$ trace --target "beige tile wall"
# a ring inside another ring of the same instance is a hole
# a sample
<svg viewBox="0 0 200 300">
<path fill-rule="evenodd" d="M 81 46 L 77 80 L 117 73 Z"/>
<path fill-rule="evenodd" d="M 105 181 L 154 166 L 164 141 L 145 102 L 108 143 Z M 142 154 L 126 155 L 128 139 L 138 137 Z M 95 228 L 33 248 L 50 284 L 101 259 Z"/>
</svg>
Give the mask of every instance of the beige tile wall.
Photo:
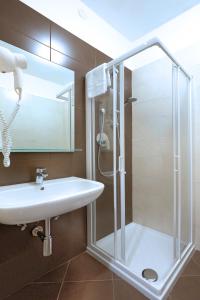
<svg viewBox="0 0 200 300">
<path fill-rule="evenodd" d="M 171 71 L 166 59 L 161 59 L 134 71 L 132 78 L 133 95 L 139 99 L 133 106 L 133 189 L 133 217 L 134 221 L 159 230 L 164 232 L 171 233 L 173 226 L 173 207 L 171 155 L 172 155 L 172 142 L 171 138 L 172 132 L 172 122 L 171 83 Z M 193 113 L 192 121 L 193 127 L 193 182 L 194 222 L 195 243 L 197 248 L 200 249 L 200 43 L 196 43 L 178 53 L 173 53 L 177 58 L 194 78 L 193 83 L 193 99 L 192 103 Z M 185 191 L 184 192 L 183 198 L 182 221 L 182 228 L 186 237 L 188 233 L 187 230 L 188 214 L 189 214 Z M 185 189 L 186 183 L 183 179 L 183 184 Z"/>
<path fill-rule="evenodd" d="M 132 79 L 133 90 L 133 94 L 138 100 L 132 105 L 133 117 L 133 137 L 132 141 L 133 157 L 133 218 L 135 222 L 172 234 L 173 226 L 173 201 L 172 178 L 170 175 L 172 172 L 172 86 L 172 66 L 170 60 L 163 60 L 154 62 L 134 71 Z"/>
<path fill-rule="evenodd" d="M 200 251 L 200 63 L 191 69 L 194 76 L 193 103 L 193 189 L 194 209 L 194 233 L 196 246 Z"/>
</svg>

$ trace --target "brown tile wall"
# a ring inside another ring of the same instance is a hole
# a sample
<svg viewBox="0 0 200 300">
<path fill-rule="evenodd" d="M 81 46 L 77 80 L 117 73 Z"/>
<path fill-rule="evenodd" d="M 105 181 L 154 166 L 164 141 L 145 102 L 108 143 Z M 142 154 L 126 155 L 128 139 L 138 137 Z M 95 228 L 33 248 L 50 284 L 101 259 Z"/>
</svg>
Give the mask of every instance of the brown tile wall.
<svg viewBox="0 0 200 300">
<path fill-rule="evenodd" d="M 130 104 L 126 104 L 124 110 L 125 108 L 125 167 L 126 171 L 125 182 L 125 195 L 126 203 L 125 201 L 126 220 L 126 224 L 127 224 L 133 221 L 132 208 L 132 105 Z M 132 72 L 128 70 L 125 70 L 124 82 L 125 100 L 125 101 L 130 97 L 132 96 Z"/>
<path fill-rule="evenodd" d="M 75 153 L 13 153 L 11 156 L 12 167 L 6 169 L 2 165 L 2 157 L 0 157 L 0 185 L 5 185 L 33 181 L 35 178 L 35 168 L 42 165 L 48 169 L 49 179 L 62 177 L 73 176 L 85 177 L 85 104 L 84 75 L 88 70 L 101 63 L 110 60 L 110 58 L 52 22 L 19 1 L 17 0 L 0 0 L 0 39 L 23 49 L 29 52 L 61 65 L 69 68 L 75 71 L 75 129 L 76 133 L 75 140 L 75 147 L 83 150 Z M 32 281 L 62 262 L 76 255 L 84 250 L 86 246 L 86 209 L 84 208 L 62 216 L 56 221 L 52 221 L 53 249 L 53 256 L 44 258 L 42 255 L 42 243 L 38 240 L 32 238 L 30 232 L 34 224 L 29 224 L 28 229 L 22 232 L 15 226 L 10 226 L 0 225 L 0 299 L 2 299 L 7 295 L 14 292 L 19 289 L 27 283 Z"/>
<path fill-rule="evenodd" d="M 42 165 L 48 169 L 49 179 L 70 176 L 76 176 L 85 177 L 85 103 L 84 76 L 87 71 L 99 63 L 99 56 L 103 62 L 107 57 L 81 40 L 61 28 L 19 1 L 15 0 L 0 0 L 0 39 L 32 53 L 71 69 L 75 71 L 75 98 L 76 104 L 75 119 L 76 117 L 75 128 L 76 132 L 75 143 L 76 148 L 82 149 L 82 151 L 73 153 L 15 153 L 11 155 L 12 166 L 6 169 L 2 165 L 2 157 L 0 157 L 0 185 L 5 185 L 32 181 L 35 177 L 35 168 Z M 84 208 L 62 216 L 56 221 L 52 221 L 53 249 L 53 256 L 45 258 L 42 255 L 42 245 L 41 241 L 32 238 L 30 232 L 33 224 L 29 225 L 27 230 L 21 232 L 19 228 L 15 226 L 10 226 L 0 225 L 0 299 L 17 290 L 27 283 L 50 270 L 61 262 L 74 256 L 83 251 L 86 246 L 86 210 Z"/>
</svg>

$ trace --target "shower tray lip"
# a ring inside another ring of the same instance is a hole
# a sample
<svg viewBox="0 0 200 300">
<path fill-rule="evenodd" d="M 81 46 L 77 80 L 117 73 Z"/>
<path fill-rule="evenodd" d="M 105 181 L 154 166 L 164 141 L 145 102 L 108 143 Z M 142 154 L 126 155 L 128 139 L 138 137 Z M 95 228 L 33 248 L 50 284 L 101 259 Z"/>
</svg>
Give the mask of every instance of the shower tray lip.
<svg viewBox="0 0 200 300">
<path fill-rule="evenodd" d="M 138 277 L 135 273 L 131 272 L 122 262 L 114 260 L 114 258 L 103 252 L 103 251 L 93 244 L 89 244 L 87 247 L 87 252 L 93 257 L 103 264 L 118 276 L 140 291 L 145 296 L 153 300 L 161 300 L 166 299 L 166 297 L 169 293 L 174 283 L 175 283 L 183 268 L 189 260 L 195 250 L 195 247 L 193 243 L 190 243 L 183 252 L 182 256 L 182 260 L 178 260 L 168 275 L 162 287 L 155 287 L 153 282 L 151 283 L 142 278 Z"/>
</svg>

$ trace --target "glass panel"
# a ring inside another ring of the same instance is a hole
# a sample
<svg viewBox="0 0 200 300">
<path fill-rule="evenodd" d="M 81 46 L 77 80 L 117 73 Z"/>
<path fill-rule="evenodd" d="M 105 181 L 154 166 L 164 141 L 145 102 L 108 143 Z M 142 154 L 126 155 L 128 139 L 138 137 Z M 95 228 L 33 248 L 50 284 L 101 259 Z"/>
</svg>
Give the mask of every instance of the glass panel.
<svg viewBox="0 0 200 300">
<path fill-rule="evenodd" d="M 189 118 L 189 81 L 182 71 L 179 71 L 179 92 L 180 114 L 180 164 L 181 170 L 180 174 L 181 176 L 180 180 L 181 186 L 181 222 L 180 226 L 181 230 L 181 235 L 180 248 L 182 252 L 190 241 L 190 220 L 191 216 L 190 203 L 190 153 Z"/>
<path fill-rule="evenodd" d="M 113 70 L 110 71 L 112 86 L 106 94 L 96 97 L 95 102 L 95 118 L 96 158 L 96 179 L 104 183 L 105 187 L 103 194 L 98 199 L 96 202 L 96 245 L 111 255 L 121 260 L 121 246 L 120 248 L 121 240 L 121 214 L 120 191 L 120 175 L 118 171 L 119 167 L 119 163 L 118 160 L 120 152 L 120 129 L 119 106 L 119 81 L 120 73 L 119 69 L 116 69 L 116 80 L 114 84 Z M 115 111 L 116 113 L 114 121 L 113 108 L 115 102 Z M 116 87 L 116 98 L 114 98 L 114 90 Z M 116 178 L 113 174 L 116 167 Z M 116 159 L 116 165 L 113 164 Z M 115 141 L 115 147 L 113 146 Z"/>
<path fill-rule="evenodd" d="M 123 263 L 125 263 L 126 259 L 125 244 L 125 238 L 126 234 L 125 233 L 126 217 L 125 202 L 126 204 L 125 197 L 125 177 L 126 173 L 125 168 L 125 131 L 124 110 L 125 112 L 124 105 L 125 107 L 124 98 L 125 98 L 124 91 L 124 84 L 125 86 L 124 77 L 125 73 L 124 70 L 124 66 L 122 62 L 119 67 L 120 74 L 119 81 L 119 119 L 119 147 L 120 151 L 119 156 L 119 167 L 120 185 L 119 183 L 120 189 L 120 210 L 119 208 L 121 220 L 120 225 L 121 232 L 120 237 L 121 242 L 120 245 L 121 253 L 120 258 Z"/>
<path fill-rule="evenodd" d="M 96 245 L 101 248 L 106 252 L 113 256 L 114 256 L 114 201 L 113 203 L 114 196 L 113 173 L 113 88 L 111 88 L 106 94 L 96 97 L 95 102 L 95 135 L 96 143 L 95 141 L 96 163 L 96 180 L 104 183 L 105 187 L 103 194 L 100 196 L 96 202 Z"/>
<path fill-rule="evenodd" d="M 174 206 L 173 191 L 173 110 L 172 87 L 172 62 L 156 47 L 152 48 L 126 62 L 132 70 L 132 93 L 133 99 L 132 104 L 127 104 L 126 110 L 132 111 L 132 182 L 128 183 L 132 185 L 132 219 L 126 227 L 126 265 L 136 274 L 141 277 L 144 269 L 149 268 L 153 269 L 158 275 L 158 282 L 155 284 L 160 286 L 174 263 L 173 213 Z M 130 147 L 130 141 L 127 137 L 126 145 Z M 126 175 L 126 183 L 129 179 Z"/>
</svg>

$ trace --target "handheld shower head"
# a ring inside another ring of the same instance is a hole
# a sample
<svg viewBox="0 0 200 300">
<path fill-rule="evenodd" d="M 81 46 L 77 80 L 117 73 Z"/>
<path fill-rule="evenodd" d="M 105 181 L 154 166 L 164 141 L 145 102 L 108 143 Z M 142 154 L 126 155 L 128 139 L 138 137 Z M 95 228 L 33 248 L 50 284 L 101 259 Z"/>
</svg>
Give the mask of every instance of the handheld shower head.
<svg viewBox="0 0 200 300">
<path fill-rule="evenodd" d="M 105 108 L 101 108 L 100 111 L 101 114 L 104 115 L 106 111 L 105 112 Z"/>
<path fill-rule="evenodd" d="M 103 134 L 104 128 L 105 114 L 106 113 L 105 108 L 103 108 L 103 107 L 99 109 L 99 124 L 100 132 L 102 132 Z"/>
</svg>

